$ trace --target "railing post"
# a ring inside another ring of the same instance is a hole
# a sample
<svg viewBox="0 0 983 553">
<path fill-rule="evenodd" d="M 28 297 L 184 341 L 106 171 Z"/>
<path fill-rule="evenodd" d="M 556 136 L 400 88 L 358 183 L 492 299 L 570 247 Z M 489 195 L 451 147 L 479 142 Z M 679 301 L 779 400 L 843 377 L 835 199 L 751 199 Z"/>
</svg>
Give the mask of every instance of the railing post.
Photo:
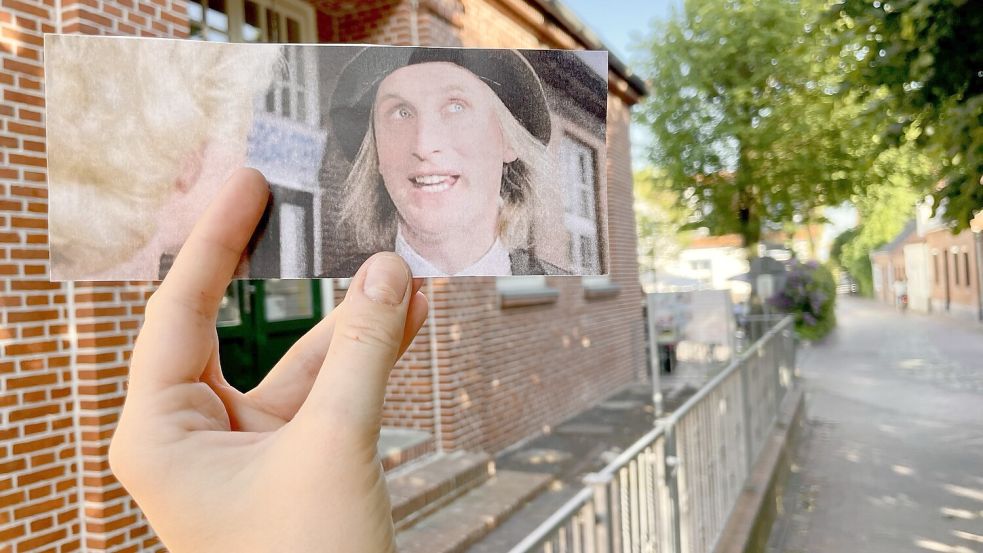
<svg viewBox="0 0 983 553">
<path fill-rule="evenodd" d="M 646 294 L 647 331 L 649 346 L 649 361 L 651 368 L 651 377 L 653 404 L 655 412 L 655 417 L 660 417 L 663 413 L 663 396 L 661 390 L 661 368 L 659 352 L 658 337 L 655 316 L 655 294 Z"/>
<path fill-rule="evenodd" d="M 672 553 L 682 553 L 682 532 L 680 494 L 678 483 L 678 472 L 679 461 L 677 445 L 677 438 L 675 425 L 666 425 L 664 437 L 664 469 L 665 483 L 669 496 L 669 516 L 672 534 Z"/>
<path fill-rule="evenodd" d="M 756 358 L 761 344 L 758 344 L 753 354 L 746 357 L 739 366 L 742 404 L 742 412 L 746 454 L 746 469 L 743 475 L 745 479 L 749 476 L 752 467 L 753 461 L 752 416 L 750 398 L 749 366 L 752 358 Z"/>
<path fill-rule="evenodd" d="M 595 517 L 592 535 L 595 543 L 594 551 L 598 553 L 618 553 L 613 551 L 611 541 L 613 529 L 611 523 L 611 513 L 612 505 L 610 499 L 609 487 L 612 481 L 612 476 L 608 474 L 591 473 L 584 477 L 583 482 L 593 489 L 594 513 Z"/>
</svg>

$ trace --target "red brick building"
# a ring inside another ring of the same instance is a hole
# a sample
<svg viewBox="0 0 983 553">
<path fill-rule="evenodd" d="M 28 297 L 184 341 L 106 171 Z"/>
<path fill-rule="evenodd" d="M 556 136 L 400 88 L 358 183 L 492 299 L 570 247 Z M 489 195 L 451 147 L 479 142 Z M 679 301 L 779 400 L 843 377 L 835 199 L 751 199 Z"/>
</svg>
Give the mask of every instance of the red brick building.
<svg viewBox="0 0 983 553">
<path fill-rule="evenodd" d="M 183 37 L 195 34 L 213 40 L 276 40 L 282 42 L 343 42 L 533 48 L 602 48 L 597 39 L 553 0 L 377 0 L 373 1 L 231 0 L 81 0 L 0 0 L 0 343 L 0 551 L 128 551 L 161 549 L 137 507 L 110 473 L 106 454 L 125 394 L 128 359 L 153 283 L 52 283 L 48 281 L 47 204 L 44 107 L 43 32 Z M 387 398 L 384 423 L 388 428 L 416 430 L 416 446 L 388 460 L 390 465 L 434 451 L 468 450 L 494 453 L 535 434 L 644 375 L 643 330 L 636 259 L 628 128 L 630 109 L 645 89 L 614 57 L 610 63 L 606 145 L 582 132 L 575 117 L 560 118 L 560 126 L 587 148 L 596 169 L 597 208 L 609 230 L 609 279 L 533 278 L 499 283 L 493 278 L 431 281 L 426 288 L 434 304 L 430 321 L 394 371 Z M 325 308 L 344 293 L 340 281 L 321 282 Z"/>
<path fill-rule="evenodd" d="M 920 204 L 916 209 L 916 217 L 888 244 L 871 253 L 871 258 L 875 298 L 889 304 L 895 304 L 894 281 L 905 282 L 910 308 L 923 312 L 950 314 L 965 319 L 983 321 L 983 284 L 981 264 L 983 260 L 983 229 L 978 217 L 971 228 L 954 234 L 938 213 L 933 218 L 930 205 Z"/>
</svg>

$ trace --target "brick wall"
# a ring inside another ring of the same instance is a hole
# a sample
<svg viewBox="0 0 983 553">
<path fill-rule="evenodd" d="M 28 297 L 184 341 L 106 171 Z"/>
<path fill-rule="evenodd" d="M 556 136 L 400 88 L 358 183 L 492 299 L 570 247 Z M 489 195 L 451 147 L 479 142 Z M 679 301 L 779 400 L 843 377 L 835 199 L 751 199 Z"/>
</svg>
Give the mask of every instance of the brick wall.
<svg viewBox="0 0 983 553">
<path fill-rule="evenodd" d="M 0 53 L 4 62 L 0 80 L 4 100 L 0 110 L 0 262 L 0 354 L 0 460 L 0 541 L 8 551 L 151 550 L 156 542 L 137 508 L 109 472 L 105 453 L 122 404 L 130 349 L 152 286 L 138 283 L 63 284 L 47 282 L 48 264 L 46 224 L 47 196 L 44 149 L 43 32 L 156 36 L 183 36 L 188 32 L 183 2 L 126 0 L 115 2 L 92 0 L 49 2 L 3 0 L 0 12 Z"/>
<path fill-rule="evenodd" d="M 110 473 L 105 455 L 124 398 L 128 359 L 153 285 L 146 283 L 49 283 L 46 228 L 47 196 L 44 147 L 42 32 L 61 32 L 181 37 L 188 33 L 184 0 L 86 0 L 74 1 L 0 0 L 0 244 L 0 545 L 0 551 L 112 551 L 163 550 L 138 509 Z M 607 171 L 611 277 L 621 288 L 618 296 L 588 301 L 578 278 L 549 278 L 560 297 L 554 305 L 500 309 L 494 279 L 433 280 L 430 290 L 436 314 L 393 373 L 385 408 L 386 425 L 431 431 L 446 449 L 469 448 L 494 452 L 554 424 L 642 373 L 640 296 L 635 265 L 627 107 L 621 96 L 609 96 Z M 416 19 L 421 44 L 526 47 L 572 47 L 576 43 L 529 5 L 510 0 L 421 0 Z M 324 41 L 364 41 L 408 45 L 413 18 L 408 2 L 387 0 L 359 3 L 356 12 L 343 12 L 330 0 L 318 5 L 319 38 Z"/>
<path fill-rule="evenodd" d="M 929 249 L 929 258 L 928 276 L 932 285 L 932 310 L 936 312 L 945 312 L 946 280 L 948 273 L 949 312 L 974 319 L 978 317 L 980 292 L 977 271 L 976 251 L 973 234 L 969 229 L 955 235 L 943 228 L 925 235 L 925 241 Z M 938 255 L 938 279 L 933 264 L 933 253 Z M 969 281 L 966 280 L 966 262 L 967 258 L 969 263 Z M 953 256 L 958 256 L 958 279 L 956 272 L 956 263 Z M 945 270 L 948 263 L 948 272 Z"/>
<path fill-rule="evenodd" d="M 0 109 L 0 273 L 0 404 L 0 543 L 5 551 L 31 551 L 47 546 L 66 551 L 80 548 L 79 494 L 76 473 L 76 435 L 73 420 L 74 407 L 65 285 L 47 283 L 46 189 L 45 185 L 43 73 L 42 62 L 43 33 L 55 31 L 56 12 L 43 2 L 4 0 L 0 5 L 0 43 L 2 103 Z"/>
</svg>

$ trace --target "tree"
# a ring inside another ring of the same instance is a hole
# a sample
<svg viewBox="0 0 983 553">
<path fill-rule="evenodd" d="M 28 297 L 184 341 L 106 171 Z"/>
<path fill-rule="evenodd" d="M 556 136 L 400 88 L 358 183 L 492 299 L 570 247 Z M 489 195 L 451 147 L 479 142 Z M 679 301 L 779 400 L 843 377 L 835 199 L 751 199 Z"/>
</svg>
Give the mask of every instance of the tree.
<svg viewBox="0 0 983 553">
<path fill-rule="evenodd" d="M 638 240 L 638 250 L 639 264 L 642 270 L 656 271 L 660 267 L 664 267 L 677 256 L 682 246 L 679 234 L 681 228 L 686 224 L 688 211 L 679 201 L 679 197 L 666 182 L 666 174 L 662 171 L 649 167 L 635 172 L 634 177 L 635 214 Z"/>
<path fill-rule="evenodd" d="M 638 113 L 639 120 L 651 128 L 655 139 L 650 158 L 654 165 L 664 169 L 671 188 L 692 203 L 701 220 L 714 234 L 740 233 L 748 246 L 759 240 L 762 225 L 794 222 L 810 223 L 819 206 L 848 200 L 869 165 L 873 120 L 859 116 L 865 109 L 858 96 L 839 95 L 843 72 L 824 55 L 823 36 L 809 32 L 821 12 L 818 0 L 686 0 L 682 11 L 656 26 L 647 46 L 647 59 L 641 67 L 651 84 L 649 96 Z"/>
<path fill-rule="evenodd" d="M 919 152 L 912 143 L 901 147 L 886 150 L 877 157 L 870 171 L 870 183 L 865 187 L 862 195 L 857 195 L 853 200 L 860 217 L 860 223 L 848 240 L 842 245 L 839 255 L 839 263 L 857 281 L 859 292 L 863 295 L 872 296 L 873 288 L 870 253 L 894 239 L 913 216 L 915 203 L 924 196 L 922 183 L 932 180 L 935 168 L 926 155 Z"/>
<path fill-rule="evenodd" d="M 833 5 L 824 19 L 833 39 L 832 46 L 843 59 L 854 58 L 848 82 L 850 93 L 876 99 L 875 116 L 890 122 L 882 131 L 881 148 L 885 149 L 909 142 L 923 149 L 940 166 L 943 186 L 935 191 L 936 205 L 946 205 L 943 217 L 954 223 L 954 232 L 965 228 L 976 212 L 983 208 L 983 11 L 976 0 L 845 0 Z"/>
</svg>

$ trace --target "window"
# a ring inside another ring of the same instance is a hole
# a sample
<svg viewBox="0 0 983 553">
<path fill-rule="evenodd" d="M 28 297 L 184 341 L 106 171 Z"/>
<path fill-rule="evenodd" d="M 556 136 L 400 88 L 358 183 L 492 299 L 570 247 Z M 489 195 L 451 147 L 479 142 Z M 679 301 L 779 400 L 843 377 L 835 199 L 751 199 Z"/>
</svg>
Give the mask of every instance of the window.
<svg viewBox="0 0 983 553">
<path fill-rule="evenodd" d="M 960 285 L 959 262 L 959 257 L 958 253 L 953 253 L 953 265 L 954 281 L 955 285 Z"/>
<path fill-rule="evenodd" d="M 285 2 L 281 0 L 274 3 L 268 0 L 190 0 L 188 4 L 190 39 L 222 42 L 273 43 L 300 43 L 317 41 L 314 25 L 315 17 L 311 6 L 301 2 Z M 284 48 L 285 69 L 276 76 L 265 101 L 266 111 L 302 123 L 317 126 L 317 95 L 316 62 L 312 52 L 291 48 Z"/>
<path fill-rule="evenodd" d="M 591 147 L 568 135 L 563 135 L 560 145 L 560 159 L 564 188 L 565 225 L 570 234 L 569 256 L 572 271 L 586 274 L 599 274 L 602 268 L 599 248 L 596 209 L 596 153 Z"/>
<path fill-rule="evenodd" d="M 711 271 L 711 261 L 708 259 L 698 259 L 696 260 L 691 260 L 689 263 L 691 270 L 696 271 Z"/>
<path fill-rule="evenodd" d="M 963 252 L 964 270 L 965 282 L 967 287 L 971 286 L 969 259 L 968 252 Z"/>
<path fill-rule="evenodd" d="M 934 279 L 936 284 L 940 284 L 940 279 L 939 262 L 937 252 L 932 254 L 933 259 Z"/>
</svg>

